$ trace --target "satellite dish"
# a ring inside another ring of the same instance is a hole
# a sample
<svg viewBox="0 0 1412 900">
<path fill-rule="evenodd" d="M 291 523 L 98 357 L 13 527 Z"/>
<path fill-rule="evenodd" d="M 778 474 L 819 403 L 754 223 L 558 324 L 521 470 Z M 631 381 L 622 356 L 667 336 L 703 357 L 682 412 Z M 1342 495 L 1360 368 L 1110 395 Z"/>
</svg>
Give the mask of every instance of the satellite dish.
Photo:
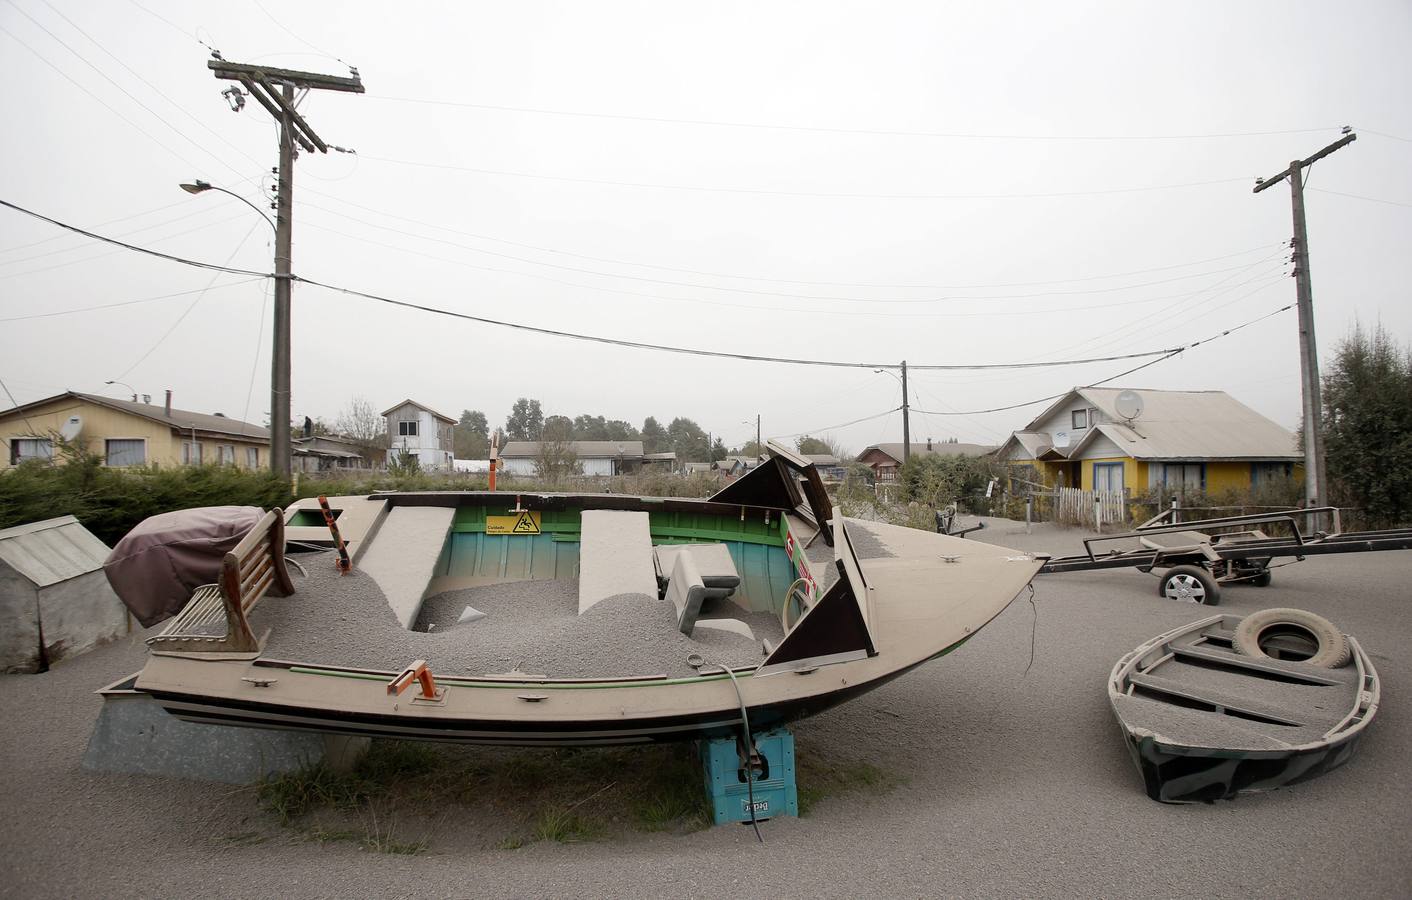
<svg viewBox="0 0 1412 900">
<path fill-rule="evenodd" d="M 1144 402 L 1140 394 L 1131 390 L 1125 390 L 1120 392 L 1115 401 L 1115 407 L 1120 416 L 1130 421 L 1140 418 L 1144 410 Z"/>
<path fill-rule="evenodd" d="M 81 416 L 77 415 L 69 416 L 60 429 L 60 434 L 63 439 L 67 441 L 72 441 L 81 433 L 83 424 Z"/>
</svg>

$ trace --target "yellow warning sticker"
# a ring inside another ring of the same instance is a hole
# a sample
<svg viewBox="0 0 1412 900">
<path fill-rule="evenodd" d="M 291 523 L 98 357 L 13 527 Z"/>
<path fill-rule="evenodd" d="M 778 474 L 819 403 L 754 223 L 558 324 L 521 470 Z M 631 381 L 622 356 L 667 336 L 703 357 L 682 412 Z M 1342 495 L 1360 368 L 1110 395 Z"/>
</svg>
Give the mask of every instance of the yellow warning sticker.
<svg viewBox="0 0 1412 900">
<path fill-rule="evenodd" d="M 488 515 L 486 519 L 486 535 L 537 535 L 541 533 L 541 512 L 527 510 L 516 514 L 502 516 Z"/>
</svg>

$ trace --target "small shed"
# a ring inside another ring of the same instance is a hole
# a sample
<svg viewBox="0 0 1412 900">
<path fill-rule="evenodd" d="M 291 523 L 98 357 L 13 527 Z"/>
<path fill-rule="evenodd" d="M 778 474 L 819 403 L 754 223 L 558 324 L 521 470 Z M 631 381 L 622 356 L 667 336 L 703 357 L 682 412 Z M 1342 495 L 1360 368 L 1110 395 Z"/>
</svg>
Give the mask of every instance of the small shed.
<svg viewBox="0 0 1412 900">
<path fill-rule="evenodd" d="M 130 633 L 129 614 L 107 582 L 102 566 L 110 550 L 71 515 L 0 530 L 0 669 L 7 673 L 40 673 L 59 660 Z"/>
</svg>

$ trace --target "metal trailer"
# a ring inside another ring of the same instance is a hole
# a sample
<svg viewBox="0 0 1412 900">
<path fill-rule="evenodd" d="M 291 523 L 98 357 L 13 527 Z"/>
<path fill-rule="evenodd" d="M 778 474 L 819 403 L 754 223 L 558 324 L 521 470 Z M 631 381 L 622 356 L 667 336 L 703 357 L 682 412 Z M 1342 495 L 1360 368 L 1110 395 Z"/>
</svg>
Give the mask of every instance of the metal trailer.
<svg viewBox="0 0 1412 900">
<path fill-rule="evenodd" d="M 1169 510 L 1132 531 L 1085 539 L 1085 554 L 1050 558 L 1040 570 L 1040 574 L 1134 567 L 1147 574 L 1159 569 L 1159 596 L 1210 605 L 1220 603 L 1221 585 L 1246 582 L 1262 587 L 1271 583 L 1271 568 L 1323 554 L 1412 549 L 1412 528 L 1342 533 L 1337 508 L 1323 507 L 1168 523 L 1174 511 Z M 1299 528 L 1299 519 L 1319 515 L 1331 517 L 1333 532 L 1316 531 L 1307 536 Z M 1200 539 L 1193 542 L 1164 545 L 1153 538 L 1195 531 Z M 1096 551 L 1094 545 L 1134 539 L 1143 545 L 1139 548 Z M 1288 525 L 1289 535 L 1271 536 L 1256 526 Z M 1276 558 L 1289 558 L 1289 562 L 1273 564 Z M 1204 533 L 1219 528 L 1221 533 Z"/>
</svg>

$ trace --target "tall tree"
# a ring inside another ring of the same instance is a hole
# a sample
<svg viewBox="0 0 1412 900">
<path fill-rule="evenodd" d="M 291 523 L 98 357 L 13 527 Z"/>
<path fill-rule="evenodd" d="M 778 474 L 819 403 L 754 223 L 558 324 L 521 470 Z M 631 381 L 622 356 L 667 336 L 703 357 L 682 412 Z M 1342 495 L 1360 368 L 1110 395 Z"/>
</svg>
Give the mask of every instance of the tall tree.
<svg viewBox="0 0 1412 900">
<path fill-rule="evenodd" d="M 484 459 L 488 457 L 489 439 L 488 422 L 486 416 L 481 411 L 463 410 L 454 432 L 454 456 L 463 459 Z"/>
<path fill-rule="evenodd" d="M 553 415 L 545 419 L 541 434 L 539 448 L 535 461 L 536 473 L 540 478 L 554 480 L 573 474 L 581 473 L 582 469 L 570 443 L 573 438 L 574 421 L 565 416 Z"/>
<path fill-rule="evenodd" d="M 572 424 L 573 437 L 578 440 L 608 440 L 607 429 L 607 424 L 603 416 L 584 415 L 576 416 Z"/>
<path fill-rule="evenodd" d="M 673 419 L 666 429 L 669 448 L 675 452 L 678 462 L 710 462 L 710 445 L 707 434 L 699 425 L 689 418 L 678 417 Z"/>
<path fill-rule="evenodd" d="M 539 401 L 520 397 L 514 404 L 511 413 L 506 422 L 505 429 L 508 438 L 512 440 L 529 441 L 539 441 L 542 430 L 544 419 Z"/>
<path fill-rule="evenodd" d="M 614 419 L 606 421 L 606 433 L 605 440 L 620 441 L 639 440 L 642 436 L 640 432 L 629 423 L 623 420 Z"/>
<path fill-rule="evenodd" d="M 544 419 L 539 438 L 542 441 L 549 441 L 568 442 L 576 438 L 573 420 L 561 415 L 552 415 Z"/>
<path fill-rule="evenodd" d="M 371 465 L 380 466 L 386 462 L 387 439 L 385 432 L 385 421 L 368 399 L 361 396 L 354 396 L 336 418 L 335 425 L 340 433 L 353 441 L 356 452 Z"/>
<path fill-rule="evenodd" d="M 1343 502 L 1359 507 L 1372 525 L 1400 525 L 1412 523 L 1412 349 L 1399 346 L 1380 325 L 1370 336 L 1356 324 L 1351 334 L 1341 342 L 1323 376 L 1323 426 L 1327 473 L 1335 493 Z"/>
<path fill-rule="evenodd" d="M 641 438 L 644 444 L 644 453 L 650 453 L 665 452 L 672 448 L 666 432 L 654 417 L 648 416 L 644 421 L 641 431 Z"/>
</svg>

